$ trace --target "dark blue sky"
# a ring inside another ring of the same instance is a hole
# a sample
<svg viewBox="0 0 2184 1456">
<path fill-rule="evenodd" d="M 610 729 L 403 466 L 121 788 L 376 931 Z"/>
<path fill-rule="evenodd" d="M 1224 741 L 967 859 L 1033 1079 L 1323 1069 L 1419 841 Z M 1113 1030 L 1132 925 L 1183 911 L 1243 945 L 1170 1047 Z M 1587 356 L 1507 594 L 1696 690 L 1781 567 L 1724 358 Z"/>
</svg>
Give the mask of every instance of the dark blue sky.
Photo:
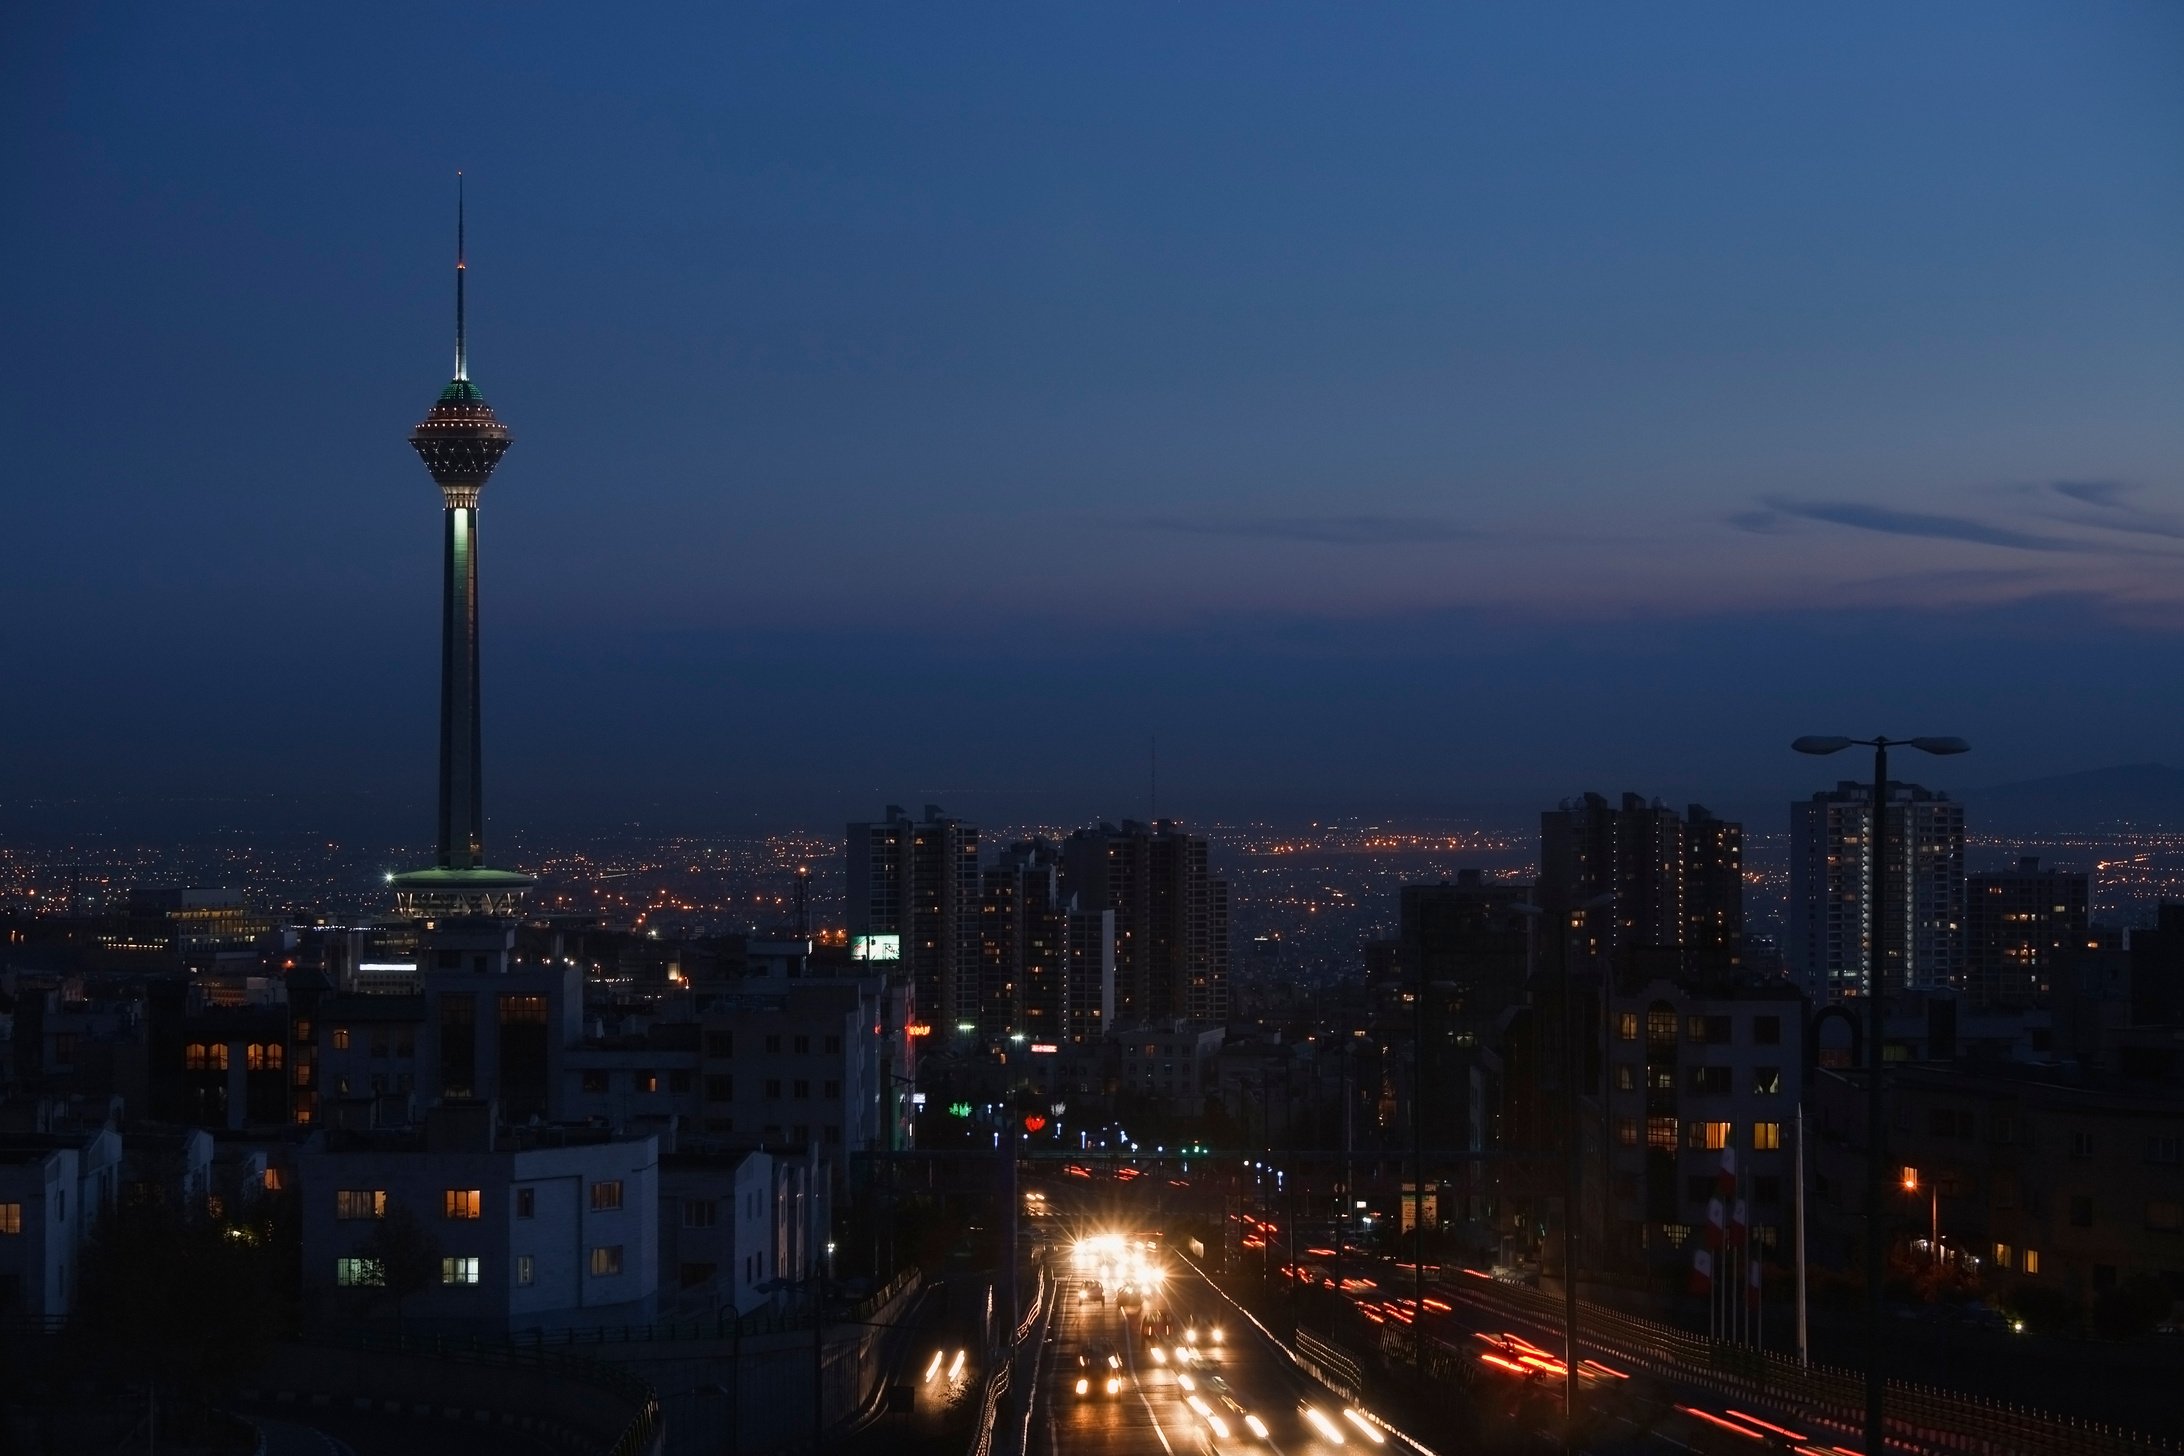
<svg viewBox="0 0 2184 1456">
<path fill-rule="evenodd" d="M 1164 809 L 1197 814 L 1525 802 L 1591 786 L 1763 803 L 1829 779 L 1781 748 L 1798 731 L 1957 732 L 1978 744 L 1965 783 L 2184 755 L 2184 10 L 2171 4 L 1947 6 L 736 6 L 603 14 L 592 7 L 16 7 L 0 25 L 8 218 L 0 243 L 8 562 L 0 587 L 9 675 L 0 793 L 10 800 L 186 794 L 342 795 L 425 821 L 436 692 L 437 498 L 404 439 L 448 372 L 453 172 L 471 177 L 473 374 L 517 434 L 483 519 L 489 797 L 496 816 L 834 817 L 896 798 L 1077 815 L 1142 811 L 1147 736 L 1159 735 Z"/>
</svg>

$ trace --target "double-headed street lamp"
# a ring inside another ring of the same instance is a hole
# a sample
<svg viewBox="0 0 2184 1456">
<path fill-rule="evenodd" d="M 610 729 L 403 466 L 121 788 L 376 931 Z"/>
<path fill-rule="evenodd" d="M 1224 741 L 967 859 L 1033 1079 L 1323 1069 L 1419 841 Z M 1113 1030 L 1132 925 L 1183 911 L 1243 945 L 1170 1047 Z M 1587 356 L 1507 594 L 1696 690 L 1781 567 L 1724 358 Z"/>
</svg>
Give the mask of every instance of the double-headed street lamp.
<svg viewBox="0 0 2184 1456">
<path fill-rule="evenodd" d="M 1796 752 L 1823 757 L 1857 745 L 1875 750 L 1870 827 L 1866 996 L 1867 1004 L 1866 1056 L 1868 1115 L 1868 1163 L 1866 1192 L 1867 1366 L 1864 1446 L 1869 1456 L 1886 1452 L 1883 1409 L 1885 1375 L 1882 1352 L 1886 1329 L 1882 1306 L 1883 1256 L 1880 1233 L 1884 1214 L 1884 1124 L 1882 1104 L 1886 914 L 1886 813 L 1888 789 L 1888 748 L 1907 747 L 1943 757 L 1968 752 L 1970 745 L 1962 738 L 1940 737 L 1855 739 L 1841 736 L 1804 736 L 1790 745 Z M 1907 821 L 1906 854 L 1910 852 Z"/>
</svg>

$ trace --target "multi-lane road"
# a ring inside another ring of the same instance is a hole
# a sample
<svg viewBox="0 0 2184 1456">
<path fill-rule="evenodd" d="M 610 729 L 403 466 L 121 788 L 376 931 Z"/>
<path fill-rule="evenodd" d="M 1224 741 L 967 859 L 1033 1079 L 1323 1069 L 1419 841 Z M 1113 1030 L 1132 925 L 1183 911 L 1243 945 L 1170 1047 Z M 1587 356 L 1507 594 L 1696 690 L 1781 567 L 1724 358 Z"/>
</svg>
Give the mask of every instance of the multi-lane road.
<svg viewBox="0 0 2184 1456">
<path fill-rule="evenodd" d="M 1277 1348 L 1184 1261 L 1152 1256 L 1153 1278 L 1113 1260 L 1095 1243 L 1091 1259 L 1079 1258 L 1073 1245 L 1057 1248 L 1050 1265 L 1057 1271 L 1053 1334 L 1039 1368 L 1032 1456 L 1264 1456 L 1345 1456 L 1402 1449 L 1366 1416 L 1305 1381 Z M 1166 1333 L 1145 1334 L 1146 1314 L 1165 1317 Z M 1126 1309 L 1121 1286 L 1127 1282 L 1137 1291 Z"/>
</svg>

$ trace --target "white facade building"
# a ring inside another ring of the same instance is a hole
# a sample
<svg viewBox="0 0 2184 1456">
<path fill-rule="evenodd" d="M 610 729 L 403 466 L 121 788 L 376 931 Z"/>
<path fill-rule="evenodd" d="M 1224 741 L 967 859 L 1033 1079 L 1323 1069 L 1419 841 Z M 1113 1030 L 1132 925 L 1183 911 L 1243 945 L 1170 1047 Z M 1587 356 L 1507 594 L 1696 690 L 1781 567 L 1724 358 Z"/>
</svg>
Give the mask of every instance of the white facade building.
<svg viewBox="0 0 2184 1456">
<path fill-rule="evenodd" d="M 404 1318 L 427 1327 L 482 1332 L 554 1329 L 649 1321 L 657 1310 L 659 1220 L 658 1157 L 654 1138 L 610 1139 L 563 1129 L 495 1133 L 489 1107 L 444 1106 L 431 1116 L 424 1131 L 382 1135 L 331 1130 L 315 1139 L 298 1161 L 306 1313 L 322 1318 L 350 1318 L 394 1311 L 374 1283 L 366 1255 L 375 1230 L 392 1206 L 405 1207 L 426 1227 L 441 1257 L 441 1280 L 405 1305 Z"/>
</svg>

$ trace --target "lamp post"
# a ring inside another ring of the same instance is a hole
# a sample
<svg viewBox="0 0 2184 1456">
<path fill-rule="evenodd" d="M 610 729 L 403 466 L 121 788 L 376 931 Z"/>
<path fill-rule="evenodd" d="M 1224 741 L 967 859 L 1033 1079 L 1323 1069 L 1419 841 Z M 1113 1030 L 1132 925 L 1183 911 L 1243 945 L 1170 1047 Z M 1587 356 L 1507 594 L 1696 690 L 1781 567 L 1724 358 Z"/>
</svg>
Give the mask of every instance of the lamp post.
<svg viewBox="0 0 2184 1456">
<path fill-rule="evenodd" d="M 1792 742 L 1794 752 L 1824 757 L 1853 746 L 1873 747 L 1875 753 L 1869 841 L 1870 849 L 1866 986 L 1867 1006 L 1866 1054 L 1868 1117 L 1868 1164 L 1866 1186 L 1867 1369 L 1866 1373 L 1864 1450 L 1870 1456 L 1885 1456 L 1883 1409 L 1885 1384 L 1883 1349 L 1886 1330 L 1882 1301 L 1884 1263 L 1881 1242 L 1884 1170 L 1882 1088 L 1883 996 L 1886 966 L 1886 854 L 1887 756 L 1889 747 L 1908 747 L 1943 757 L 1968 752 L 1970 745 L 1961 738 L 1929 736 L 1897 741 L 1883 736 L 1863 740 L 1840 736 L 1803 736 Z"/>
<path fill-rule="evenodd" d="M 1939 1181 L 1929 1184 L 1930 1206 L 1929 1264 L 1938 1266 L 1940 1262 L 1940 1249 L 1938 1223 L 1938 1195 Z M 1908 1193 L 1915 1194 L 1919 1188 L 1918 1172 L 1915 1168 L 1906 1167 L 1903 1172 L 1902 1187 Z"/>
</svg>

